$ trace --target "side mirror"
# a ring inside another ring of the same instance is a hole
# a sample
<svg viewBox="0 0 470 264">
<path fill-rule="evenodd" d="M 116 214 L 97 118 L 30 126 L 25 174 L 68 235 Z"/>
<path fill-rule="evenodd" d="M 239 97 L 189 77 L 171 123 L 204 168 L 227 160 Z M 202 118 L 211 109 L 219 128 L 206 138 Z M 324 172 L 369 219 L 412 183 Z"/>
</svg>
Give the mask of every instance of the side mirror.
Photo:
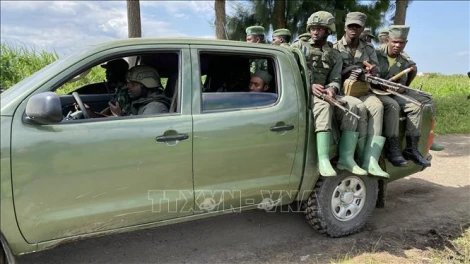
<svg viewBox="0 0 470 264">
<path fill-rule="evenodd" d="M 52 124 L 61 122 L 63 119 L 62 108 L 60 99 L 58 95 L 52 92 L 45 92 L 34 95 L 30 98 L 27 104 L 26 109 L 26 115 L 29 120 L 42 125 Z"/>
</svg>

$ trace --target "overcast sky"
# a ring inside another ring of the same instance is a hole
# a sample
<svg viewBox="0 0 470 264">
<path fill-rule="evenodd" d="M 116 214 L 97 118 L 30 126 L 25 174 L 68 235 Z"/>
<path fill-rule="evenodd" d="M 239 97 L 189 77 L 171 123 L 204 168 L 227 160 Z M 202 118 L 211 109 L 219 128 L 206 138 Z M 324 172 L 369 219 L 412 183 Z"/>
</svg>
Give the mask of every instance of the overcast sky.
<svg viewBox="0 0 470 264">
<path fill-rule="evenodd" d="M 127 18 L 125 1 L 43 1 L 5 1 L 1 0 L 1 41 L 16 44 L 23 44 L 34 47 L 38 50 L 43 49 L 50 51 L 55 50 L 60 54 L 66 54 L 80 46 L 127 37 Z M 470 36 L 470 5 L 469 1 L 413 1 L 408 8 L 407 23 L 411 28 L 409 39 L 406 51 L 418 64 L 420 72 L 440 72 L 445 74 L 464 73 L 470 70 L 469 40 Z M 214 29 L 211 24 L 214 17 L 213 1 L 141 1 L 142 37 L 191 37 L 214 38 Z M 233 12 L 233 1 L 227 1 L 227 13 Z"/>
</svg>

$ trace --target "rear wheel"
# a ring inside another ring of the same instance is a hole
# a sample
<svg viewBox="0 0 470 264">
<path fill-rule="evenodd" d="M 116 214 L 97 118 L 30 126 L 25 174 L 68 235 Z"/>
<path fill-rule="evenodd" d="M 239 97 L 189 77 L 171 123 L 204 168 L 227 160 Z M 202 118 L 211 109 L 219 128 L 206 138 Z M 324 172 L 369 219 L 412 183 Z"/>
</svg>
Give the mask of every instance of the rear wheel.
<svg viewBox="0 0 470 264">
<path fill-rule="evenodd" d="M 307 200 L 305 206 L 305 210 L 306 218 L 310 225 L 320 232 L 332 237 L 340 237 L 355 233 L 361 230 L 376 204 L 378 189 L 378 184 L 376 179 L 366 176 L 360 176 L 344 173 L 334 177 L 320 177 L 315 186 L 314 190 Z"/>
</svg>

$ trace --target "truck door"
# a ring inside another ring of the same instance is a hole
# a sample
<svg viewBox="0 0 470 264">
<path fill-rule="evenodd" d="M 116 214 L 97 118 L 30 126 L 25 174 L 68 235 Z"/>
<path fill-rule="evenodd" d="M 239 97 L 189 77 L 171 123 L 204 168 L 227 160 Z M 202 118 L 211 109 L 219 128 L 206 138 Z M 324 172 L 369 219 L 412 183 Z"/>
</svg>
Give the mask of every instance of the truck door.
<svg viewBox="0 0 470 264">
<path fill-rule="evenodd" d="M 124 56 L 132 52 L 145 52 L 146 64 L 159 69 L 163 76 L 168 76 L 172 73 L 178 76 L 175 88 L 178 103 L 174 112 L 160 115 L 130 116 L 72 120 L 67 120 L 51 125 L 36 125 L 25 122 L 24 116 L 27 100 L 20 105 L 15 113 L 12 128 L 12 165 L 14 201 L 19 228 L 27 241 L 32 243 L 151 223 L 191 215 L 193 202 L 192 159 L 192 133 L 191 102 L 184 94 L 191 94 L 191 65 L 188 45 L 153 45 L 127 46 L 116 51 L 107 50 L 77 62 L 72 68 L 66 69 L 38 90 L 45 91 L 55 90 L 57 84 L 65 79 L 71 79 L 86 67 L 100 67 L 100 64 L 120 54 Z M 62 95 L 61 100 L 69 100 L 71 95 Z M 170 137 L 182 135 L 178 140 Z"/>
<path fill-rule="evenodd" d="M 199 88 L 196 84 L 193 91 L 194 151 L 194 166 L 195 210 L 202 209 L 198 212 L 233 209 L 257 204 L 274 192 L 272 199 L 277 202 L 280 190 L 288 190 L 296 151 L 298 147 L 299 127 L 299 106 L 298 97 L 289 62 L 280 51 L 267 52 L 265 48 L 255 48 L 234 50 L 202 46 L 191 46 L 191 56 L 193 63 L 197 67 L 193 69 L 193 83 L 201 83 Z M 249 92 L 250 79 L 253 69 L 253 61 L 258 61 L 257 65 L 267 65 L 266 71 L 271 75 L 272 79 L 266 92 Z"/>
</svg>

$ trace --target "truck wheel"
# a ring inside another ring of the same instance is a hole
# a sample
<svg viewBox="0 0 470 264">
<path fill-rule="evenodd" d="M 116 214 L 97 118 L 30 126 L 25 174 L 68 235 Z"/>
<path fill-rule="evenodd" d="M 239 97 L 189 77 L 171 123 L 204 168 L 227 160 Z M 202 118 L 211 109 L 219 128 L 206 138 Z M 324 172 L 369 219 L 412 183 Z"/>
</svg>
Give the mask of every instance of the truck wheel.
<svg viewBox="0 0 470 264">
<path fill-rule="evenodd" d="M 340 174 L 335 177 L 320 177 L 315 186 L 314 190 L 307 200 L 305 209 L 306 218 L 309 224 L 320 232 L 332 237 L 340 237 L 352 234 L 361 230 L 376 204 L 378 189 L 378 184 L 376 179 L 366 176 L 359 176 L 348 174 Z"/>
</svg>

